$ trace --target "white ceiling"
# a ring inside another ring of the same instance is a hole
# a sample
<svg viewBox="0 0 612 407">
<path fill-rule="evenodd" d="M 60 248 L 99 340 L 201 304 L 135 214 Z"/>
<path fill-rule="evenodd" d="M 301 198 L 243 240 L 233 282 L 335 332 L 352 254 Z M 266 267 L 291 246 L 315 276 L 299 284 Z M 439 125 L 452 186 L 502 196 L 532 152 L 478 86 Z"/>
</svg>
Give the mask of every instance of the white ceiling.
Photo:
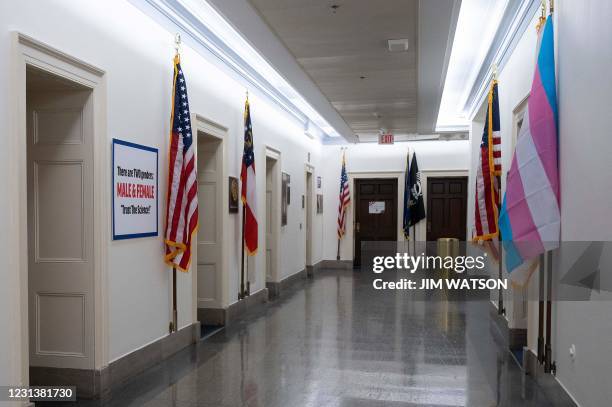
<svg viewBox="0 0 612 407">
<path fill-rule="evenodd" d="M 326 0 L 251 0 L 252 3 L 286 46 L 306 72 L 310 76 L 356 134 L 360 135 L 376 133 L 382 128 L 394 133 L 415 133 L 417 121 L 417 96 L 418 0 L 388 0 L 377 2 L 369 0 L 334 1 Z M 407 52 L 390 53 L 387 49 L 386 39 L 408 39 L 409 47 Z"/>
<path fill-rule="evenodd" d="M 434 130 L 460 3 L 458 0 L 237 0 L 208 0 L 288 81 L 346 140 L 355 140 L 353 134 L 371 136 L 384 128 L 398 135 L 431 134 Z M 409 51 L 401 53 L 390 53 L 387 49 L 387 39 L 408 38 Z M 339 5 L 334 13 L 333 4 Z"/>
</svg>

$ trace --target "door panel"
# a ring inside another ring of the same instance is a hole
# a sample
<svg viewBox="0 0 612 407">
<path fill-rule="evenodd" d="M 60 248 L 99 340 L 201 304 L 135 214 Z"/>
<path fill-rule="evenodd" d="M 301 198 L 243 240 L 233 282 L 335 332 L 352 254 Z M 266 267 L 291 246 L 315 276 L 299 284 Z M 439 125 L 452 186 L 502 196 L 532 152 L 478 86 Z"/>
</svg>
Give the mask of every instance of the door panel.
<svg viewBox="0 0 612 407">
<path fill-rule="evenodd" d="M 266 267 L 266 282 L 275 282 L 278 278 L 278 243 L 280 228 L 280 199 L 279 183 L 280 173 L 279 169 L 280 163 L 277 159 L 270 157 L 266 157 L 266 217 L 265 221 L 266 227 L 266 240 L 265 253 L 266 257 L 265 261 Z"/>
<path fill-rule="evenodd" d="M 465 240 L 466 236 L 467 184 L 467 177 L 446 177 L 442 178 L 434 177 L 429 177 L 427 188 L 427 208 L 428 212 L 427 227 L 427 241 L 435 241 L 440 238 L 447 237 Z"/>
<path fill-rule="evenodd" d="M 92 128 L 93 124 L 91 94 L 90 90 L 62 89 L 50 89 L 43 91 L 30 91 L 27 95 L 28 265 L 30 366 L 91 369 L 94 362 L 93 277 L 93 151 Z"/>
<path fill-rule="evenodd" d="M 218 181 L 221 170 L 220 141 L 204 134 L 198 134 L 198 147 L 197 166 L 199 218 L 199 227 L 197 235 L 197 286 L 198 308 L 211 308 L 220 306 L 220 288 L 221 280 L 219 274 L 221 267 L 221 254 L 222 244 L 219 240 L 220 235 L 219 202 L 220 195 Z"/>
<path fill-rule="evenodd" d="M 355 179 L 355 209 L 356 207 L 354 234 L 355 238 L 354 257 L 354 266 L 360 266 L 362 259 L 362 242 L 389 241 L 397 241 L 397 178 L 391 179 Z"/>
<path fill-rule="evenodd" d="M 306 172 L 306 179 L 305 210 L 306 224 L 305 231 L 306 253 L 305 257 L 306 261 L 306 266 L 312 265 L 312 237 L 311 233 L 312 227 L 312 185 L 312 177 L 313 177 L 311 172 Z"/>
<path fill-rule="evenodd" d="M 266 199 L 266 282 L 272 281 L 272 262 L 273 226 L 273 221 L 272 189 L 271 180 L 267 182 Z M 271 174 L 268 174 L 267 181 L 271 178 Z"/>
</svg>

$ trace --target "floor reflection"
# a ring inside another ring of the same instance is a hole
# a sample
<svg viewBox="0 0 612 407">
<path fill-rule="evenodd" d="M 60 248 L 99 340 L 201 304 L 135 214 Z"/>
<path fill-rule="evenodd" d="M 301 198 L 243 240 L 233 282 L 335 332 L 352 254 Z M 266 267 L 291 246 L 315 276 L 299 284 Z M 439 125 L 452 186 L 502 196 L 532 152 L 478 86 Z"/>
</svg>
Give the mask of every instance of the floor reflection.
<svg viewBox="0 0 612 407">
<path fill-rule="evenodd" d="M 407 291 L 377 291 L 372 288 L 372 273 L 346 270 L 321 270 L 314 279 L 298 283 L 281 298 L 233 326 L 184 351 L 137 377 L 109 400 L 80 402 L 84 406 L 104 405 L 119 406 L 250 406 L 255 407 L 292 406 L 488 406 L 556 406 L 532 380 L 524 376 L 504 348 L 495 342 L 489 328 L 489 311 L 487 301 L 448 301 L 442 292 L 427 298 L 415 298 Z"/>
</svg>

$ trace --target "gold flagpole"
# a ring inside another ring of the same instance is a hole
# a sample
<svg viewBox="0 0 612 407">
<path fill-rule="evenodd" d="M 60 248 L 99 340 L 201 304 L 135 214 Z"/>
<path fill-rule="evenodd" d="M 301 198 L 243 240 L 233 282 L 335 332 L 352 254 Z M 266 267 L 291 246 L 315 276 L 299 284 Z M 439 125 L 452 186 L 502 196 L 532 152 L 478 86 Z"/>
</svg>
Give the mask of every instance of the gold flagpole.
<svg viewBox="0 0 612 407">
<path fill-rule="evenodd" d="M 178 318 L 177 305 L 177 272 L 176 267 L 172 267 L 172 320 L 169 328 L 170 334 L 177 331 Z M 175 58 L 179 58 L 179 53 L 181 42 L 181 37 L 179 33 L 175 33 Z"/>
</svg>

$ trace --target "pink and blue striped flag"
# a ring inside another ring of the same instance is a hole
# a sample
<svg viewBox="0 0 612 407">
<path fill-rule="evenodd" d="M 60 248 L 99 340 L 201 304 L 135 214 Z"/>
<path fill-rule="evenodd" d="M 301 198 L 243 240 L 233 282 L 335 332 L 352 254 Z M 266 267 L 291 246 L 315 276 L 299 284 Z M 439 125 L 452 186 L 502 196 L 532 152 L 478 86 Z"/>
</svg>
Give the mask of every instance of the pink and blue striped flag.
<svg viewBox="0 0 612 407">
<path fill-rule="evenodd" d="M 533 260 L 540 254 L 558 247 L 560 235 L 560 213 L 558 159 L 558 115 L 556 91 L 553 27 L 552 16 L 549 16 L 539 34 L 537 61 L 530 94 L 507 179 L 506 188 L 499 221 L 505 255 L 506 266 L 512 281 L 521 285 L 527 282 L 533 268 Z"/>
</svg>

